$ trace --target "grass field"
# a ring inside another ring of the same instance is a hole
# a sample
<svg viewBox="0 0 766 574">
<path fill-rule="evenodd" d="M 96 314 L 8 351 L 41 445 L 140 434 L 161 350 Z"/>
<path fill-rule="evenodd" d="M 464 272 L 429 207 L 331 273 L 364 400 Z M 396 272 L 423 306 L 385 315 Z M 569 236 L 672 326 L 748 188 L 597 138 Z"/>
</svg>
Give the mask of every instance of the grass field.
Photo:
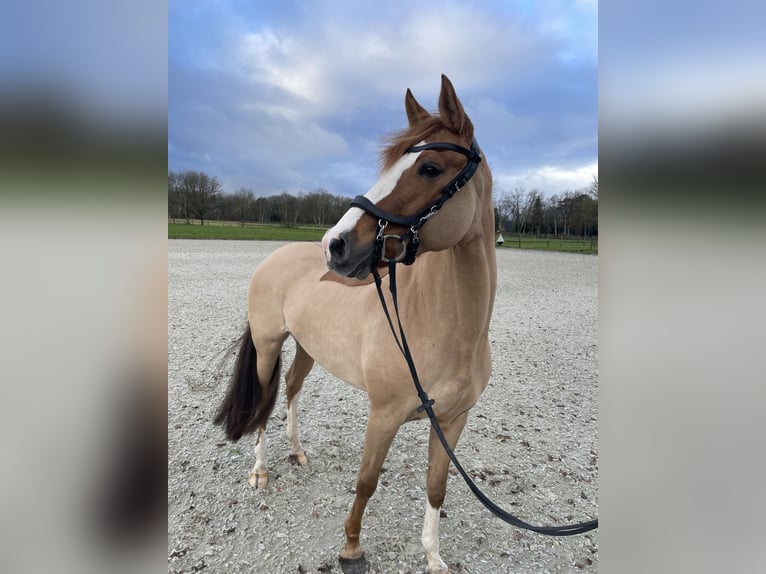
<svg viewBox="0 0 766 574">
<path fill-rule="evenodd" d="M 274 225 L 247 225 L 243 227 L 239 223 L 206 222 L 205 226 L 197 224 L 186 224 L 168 223 L 168 238 L 175 239 L 226 239 L 259 240 L 306 241 L 320 241 L 325 231 L 325 228 L 303 227 L 286 227 Z"/>
<path fill-rule="evenodd" d="M 522 236 L 520 246 L 518 237 L 506 235 L 501 248 L 515 248 L 567 252 L 571 252 L 591 254 L 598 254 L 598 241 L 587 239 L 568 239 L 537 237 L 528 237 Z"/>
<path fill-rule="evenodd" d="M 213 221 L 201 226 L 198 222 L 189 224 L 183 223 L 168 223 L 168 238 L 175 239 L 229 239 L 254 240 L 309 241 L 320 241 L 326 228 L 312 227 L 285 227 L 278 225 L 262 225 L 248 224 L 244 226 L 235 222 L 225 222 Z M 598 241 L 572 239 L 521 237 L 520 249 L 527 249 L 594 254 L 598 254 Z M 519 248 L 519 239 L 514 236 L 506 236 L 501 248 Z"/>
</svg>

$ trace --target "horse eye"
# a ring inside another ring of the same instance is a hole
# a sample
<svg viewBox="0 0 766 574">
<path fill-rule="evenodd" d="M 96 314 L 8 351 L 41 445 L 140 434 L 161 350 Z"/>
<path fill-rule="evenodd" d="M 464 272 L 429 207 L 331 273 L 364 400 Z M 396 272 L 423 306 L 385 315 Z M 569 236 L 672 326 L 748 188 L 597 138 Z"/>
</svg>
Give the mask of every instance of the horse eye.
<svg viewBox="0 0 766 574">
<path fill-rule="evenodd" d="M 427 163 L 420 167 L 419 172 L 420 175 L 430 178 L 434 178 L 438 177 L 442 173 L 441 169 L 437 166 L 431 163 Z"/>
</svg>

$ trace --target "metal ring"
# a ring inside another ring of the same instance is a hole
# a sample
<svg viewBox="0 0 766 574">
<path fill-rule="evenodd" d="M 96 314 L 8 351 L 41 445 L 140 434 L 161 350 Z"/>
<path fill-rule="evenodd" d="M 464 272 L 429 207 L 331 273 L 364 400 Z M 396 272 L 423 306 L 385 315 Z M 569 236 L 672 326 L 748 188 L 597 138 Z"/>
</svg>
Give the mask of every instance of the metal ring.
<svg viewBox="0 0 766 574">
<path fill-rule="evenodd" d="M 381 255 L 380 257 L 381 261 L 387 263 L 391 261 L 398 262 L 402 261 L 405 257 L 407 253 L 408 248 L 404 241 L 402 236 L 398 235 L 386 235 L 381 237 L 382 241 L 381 250 Z M 401 252 L 391 259 L 386 257 L 386 241 L 389 239 L 395 239 L 399 241 L 401 248 Z"/>
</svg>

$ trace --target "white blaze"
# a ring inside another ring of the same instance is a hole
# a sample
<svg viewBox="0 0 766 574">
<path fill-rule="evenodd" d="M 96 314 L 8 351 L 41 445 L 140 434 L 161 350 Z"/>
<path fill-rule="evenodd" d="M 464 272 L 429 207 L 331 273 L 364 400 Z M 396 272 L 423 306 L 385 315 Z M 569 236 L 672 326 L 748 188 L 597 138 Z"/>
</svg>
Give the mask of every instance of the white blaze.
<svg viewBox="0 0 766 574">
<path fill-rule="evenodd" d="M 390 168 L 383 173 L 380 178 L 365 195 L 374 205 L 392 193 L 404 171 L 413 166 L 422 151 L 412 153 L 406 153 Z M 330 257 L 329 248 L 330 241 L 337 238 L 344 232 L 351 231 L 365 212 L 361 208 L 351 207 L 335 225 L 324 234 L 322 244 L 328 261 Z M 426 142 L 420 142 L 419 146 Z"/>
</svg>

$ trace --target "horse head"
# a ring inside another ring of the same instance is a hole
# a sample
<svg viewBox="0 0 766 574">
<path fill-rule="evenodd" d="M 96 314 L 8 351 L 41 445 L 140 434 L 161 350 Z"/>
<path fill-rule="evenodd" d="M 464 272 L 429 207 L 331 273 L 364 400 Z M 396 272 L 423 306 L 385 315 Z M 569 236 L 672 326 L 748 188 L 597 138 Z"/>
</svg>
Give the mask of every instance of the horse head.
<svg viewBox="0 0 766 574">
<path fill-rule="evenodd" d="M 405 98 L 405 108 L 409 124 L 406 129 L 391 139 L 388 146 L 382 153 L 382 171 L 379 179 L 365 195 L 355 198 L 350 209 L 323 237 L 322 243 L 329 269 L 340 275 L 361 279 L 366 277 L 374 267 L 391 260 L 413 263 L 416 253 L 443 250 L 474 238 L 481 233 L 486 217 L 479 217 L 481 204 L 491 205 L 491 177 L 475 141 L 473 125 L 464 110 L 449 79 L 443 74 L 438 115 L 432 115 L 421 106 L 408 88 Z M 481 176 L 473 178 L 479 167 Z"/>
</svg>

